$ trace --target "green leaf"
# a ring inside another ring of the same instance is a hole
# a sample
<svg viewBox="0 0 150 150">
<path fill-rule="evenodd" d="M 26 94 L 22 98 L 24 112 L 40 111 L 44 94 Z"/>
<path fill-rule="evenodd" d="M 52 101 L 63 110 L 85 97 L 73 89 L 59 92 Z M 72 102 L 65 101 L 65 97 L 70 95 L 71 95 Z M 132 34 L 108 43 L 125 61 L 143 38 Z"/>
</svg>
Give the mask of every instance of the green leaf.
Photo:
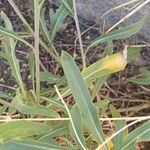
<svg viewBox="0 0 150 150">
<path fill-rule="evenodd" d="M 0 57 L 1 57 L 7 60 L 7 56 L 4 52 L 0 51 Z"/>
<path fill-rule="evenodd" d="M 138 58 L 140 58 L 140 48 L 133 47 L 129 47 L 128 50 L 127 58 L 128 62 L 132 62 L 134 60 Z"/>
<path fill-rule="evenodd" d="M 48 142 L 53 140 L 53 138 L 65 135 L 69 135 L 69 126 L 68 122 L 63 122 L 65 123 L 56 124 L 58 125 L 53 126 L 53 130 L 48 132 L 48 133 L 43 134 L 39 137 L 38 141 L 40 141 L 50 143 Z"/>
<path fill-rule="evenodd" d="M 34 36 L 34 32 L 32 28 L 30 26 L 26 20 L 23 16 L 22 14 L 15 4 L 12 0 L 8 0 L 8 1 L 13 8 L 14 10 L 21 20 L 25 25 L 28 29 L 30 33 L 31 36 Z M 49 54 L 59 62 L 59 58 L 57 58 L 53 52 L 48 48 L 42 40 L 40 40 L 40 43 L 42 46 L 43 47 L 46 49 Z M 34 47 L 26 41 L 23 39 L 18 37 L 16 34 L 13 33 L 9 34 L 11 33 L 7 33 L 7 35 L 11 34 L 9 35 L 12 36 L 16 39 L 20 40 L 21 41 L 27 45 L 32 49 L 34 50 Z M 33 8 L 32 7 L 34 6 L 34 2 L 27 1 L 29 2 L 29 7 L 30 5 L 32 10 Z M 6 36 L 6 33 L 2 33 L 5 34 Z M 9 32 L 8 30 L 7 32 Z"/>
<path fill-rule="evenodd" d="M 59 7 L 56 11 L 55 13 L 52 9 L 51 9 L 49 14 L 51 23 L 50 22 L 51 28 L 51 29 L 50 33 L 51 37 L 52 42 L 57 32 L 64 26 L 64 22 L 65 18 L 69 15 L 70 12 L 68 10 L 64 5 L 64 4 L 61 3 Z"/>
<path fill-rule="evenodd" d="M 118 135 L 113 138 L 113 142 L 115 150 L 120 150 L 122 144 L 124 139 L 127 132 L 127 130 L 123 130 L 123 131 L 118 134 Z M 119 131 L 121 129 L 126 126 L 126 121 L 122 120 L 120 121 L 119 119 L 118 121 L 114 121 L 115 123 L 115 132 Z M 112 105 L 110 105 L 110 108 L 109 106 L 111 114 L 113 118 L 118 118 L 122 117 L 116 108 Z"/>
<path fill-rule="evenodd" d="M 142 75 L 146 77 L 150 77 L 150 71 L 145 68 L 141 68 L 139 69 Z"/>
<path fill-rule="evenodd" d="M 0 126 L 0 140 L 1 144 L 3 142 L 9 141 L 7 140 L 18 139 L 23 138 L 31 136 L 40 134 L 45 132 L 49 132 L 47 131 L 51 130 L 51 127 L 46 125 L 36 123 L 29 121 L 13 121 L 15 122 L 11 122 L 1 123 Z"/>
<path fill-rule="evenodd" d="M 43 99 L 45 101 L 49 102 L 51 106 L 52 104 L 60 108 L 63 108 L 64 110 L 64 107 L 60 101 L 56 101 L 56 99 L 51 98 L 41 97 L 41 99 Z"/>
<path fill-rule="evenodd" d="M 150 77 L 140 78 L 140 79 L 133 77 L 132 78 L 128 78 L 128 81 L 138 84 L 143 85 L 150 85 Z"/>
<path fill-rule="evenodd" d="M 96 80 L 98 78 L 102 77 L 99 82 L 100 87 L 103 83 L 104 83 L 106 79 L 103 77 L 105 76 L 115 72 L 117 72 L 123 69 L 124 69 L 126 63 L 125 59 L 121 65 L 120 63 L 118 68 L 117 64 L 114 62 L 121 59 L 119 58 L 123 56 L 119 53 L 117 53 L 115 54 L 108 56 L 107 56 L 96 62 L 91 65 L 83 70 L 81 73 L 81 75 L 84 81 L 87 85 L 92 81 Z M 70 89 L 71 88 L 67 87 L 65 88 L 61 91 L 61 95 L 64 97 L 69 95 L 70 93 Z M 112 63 L 111 67 L 110 68 L 109 64 Z M 111 63 L 108 63 L 109 62 Z"/>
<path fill-rule="evenodd" d="M 103 85 L 107 80 L 109 77 L 109 75 L 104 76 L 100 77 L 95 81 L 95 85 L 93 90 L 92 91 L 92 99 L 94 99 L 96 95 L 100 90 Z"/>
<path fill-rule="evenodd" d="M 131 146 L 137 142 L 140 141 L 142 141 L 142 135 L 144 139 L 145 134 L 147 137 L 149 141 L 150 137 L 150 121 L 148 121 L 146 122 L 142 125 L 131 132 L 127 135 L 123 143 L 123 145 L 122 145 L 120 150 L 127 150 Z"/>
<path fill-rule="evenodd" d="M 54 111 L 50 108 L 48 108 L 45 106 L 43 106 L 39 104 L 34 104 L 30 102 L 31 103 L 27 102 L 29 103 L 24 103 L 20 97 L 18 96 L 16 96 L 13 100 L 12 105 L 13 103 L 14 108 L 15 108 L 24 114 L 30 114 L 40 116 L 45 116 L 49 117 L 58 118 L 60 117 L 58 113 Z"/>
<path fill-rule="evenodd" d="M 113 53 L 114 46 L 113 41 L 108 41 L 107 48 L 105 54 L 105 56 L 110 55 L 114 54 Z"/>
<path fill-rule="evenodd" d="M 67 79 L 72 93 L 74 98 L 75 98 L 77 104 L 82 115 L 83 121 L 84 124 L 91 134 L 93 134 L 96 139 L 99 143 L 103 143 L 104 141 L 104 137 L 102 129 L 100 126 L 100 124 L 96 108 L 92 102 L 92 100 L 90 94 L 86 85 L 81 76 L 78 68 L 75 63 L 73 59 L 68 53 L 64 52 L 62 54 L 62 63 L 63 69 Z"/>
<path fill-rule="evenodd" d="M 3 42 L 4 49 L 6 56 L 8 62 L 11 68 L 11 70 L 15 79 L 16 79 L 17 84 L 19 85 L 21 89 L 23 94 L 24 94 L 25 97 L 26 95 L 26 91 L 25 91 L 23 82 L 21 78 L 19 63 L 19 61 L 16 57 L 15 52 L 16 43 L 13 39 L 9 37 L 5 37 L 4 40 L 4 44 Z M 13 31 L 13 27 L 10 20 L 9 19 L 5 13 L 3 13 L 1 14 L 3 21 L 4 19 L 4 21 L 6 28 L 12 31 Z"/>
<path fill-rule="evenodd" d="M 83 127 L 82 120 L 81 116 L 80 111 L 77 105 L 75 104 L 76 105 L 72 106 L 71 111 L 71 115 L 75 128 L 78 135 L 78 137 L 84 146 L 85 147 L 86 147 L 85 144 L 86 146 L 85 141 L 85 139 L 83 135 Z M 69 126 L 70 127 L 70 131 L 71 135 L 76 143 L 79 145 L 80 145 L 80 149 L 82 149 L 82 147 L 78 141 L 72 127 L 71 122 Z"/>
<path fill-rule="evenodd" d="M 128 78 L 128 81 L 138 84 L 145 85 L 150 85 L 150 71 L 145 68 L 140 68 L 140 71 L 143 76 L 144 77 L 139 78 L 135 78 L 135 77 Z"/>
<path fill-rule="evenodd" d="M 4 21 L 5 25 L 6 28 L 11 30 L 12 31 L 13 31 L 13 27 L 11 22 L 5 13 L 2 11 L 1 13 L 1 17 Z"/>
<path fill-rule="evenodd" d="M 6 143 L 1 146 L 0 147 L 1 150 L 75 150 L 74 148 L 64 147 L 57 145 L 53 144 L 49 144 L 41 142 L 35 141 L 11 141 L 7 143 Z"/>
<path fill-rule="evenodd" d="M 53 44 L 50 34 L 51 34 L 49 30 L 47 28 L 45 17 L 45 7 L 43 7 L 45 6 L 41 7 L 40 20 L 40 29 L 42 33 L 42 35 L 47 43 L 48 43 L 49 48 L 47 49 L 46 47 L 47 52 L 57 60 L 59 59 L 59 55 L 56 49 L 55 50 L 55 46 Z M 40 42 L 44 44 L 41 44 L 45 47 L 44 45 L 46 44 L 42 42 L 44 41 L 42 41 Z"/>
<path fill-rule="evenodd" d="M 32 45 L 27 42 L 27 41 L 22 38 L 16 33 L 15 32 L 5 28 L 1 26 L 0 27 L 0 35 L 5 36 L 3 37 L 7 36 L 5 37 L 10 37 L 20 41 L 27 45 L 28 46 L 32 49 L 34 49 Z"/>
<path fill-rule="evenodd" d="M 129 146 L 127 150 L 137 150 L 136 145 L 136 143 L 132 143 L 134 144 L 130 145 L 130 148 Z"/>
<path fill-rule="evenodd" d="M 0 91 L 0 98 L 5 99 L 12 99 L 12 96 L 4 92 Z"/>
<path fill-rule="evenodd" d="M 110 76 L 111 75 L 104 75 L 106 76 L 99 77 L 97 78 L 94 84 L 95 84 L 94 87 L 94 89 L 92 91 L 92 99 L 94 99 L 96 95 L 100 90 L 103 85 L 108 79 Z M 114 42 L 110 41 L 109 40 L 107 49 L 105 55 L 105 56 L 110 55 L 114 54 L 113 53 L 113 43 Z"/>
<path fill-rule="evenodd" d="M 47 42 L 50 43 L 52 42 L 50 37 L 50 33 L 47 28 L 45 18 L 44 14 L 45 16 L 45 8 L 42 7 L 41 11 L 40 20 L 40 29 L 42 33 L 42 34 Z"/>
<path fill-rule="evenodd" d="M 53 74 L 49 72 L 43 72 L 45 71 L 41 72 L 40 73 L 41 82 L 47 82 L 48 84 L 52 84 L 56 83 L 60 80 L 60 76 L 54 75 Z"/>
<path fill-rule="evenodd" d="M 124 27 L 115 31 L 113 31 L 97 39 L 89 46 L 88 47 L 86 50 L 86 54 L 89 50 L 89 49 L 95 46 L 100 43 L 107 42 L 120 39 L 124 39 L 130 37 L 130 36 L 135 34 L 136 33 L 141 29 L 147 18 L 148 17 L 145 17 L 143 18 L 139 21 L 129 26 Z"/>
<path fill-rule="evenodd" d="M 117 53 L 112 55 L 107 56 L 96 62 L 91 65 L 83 70 L 81 74 L 85 81 L 89 81 L 90 79 L 90 81 L 99 77 L 100 77 L 116 72 L 123 70 L 126 65 L 126 60 L 124 60 L 123 55 L 121 53 Z M 122 63 L 118 63 L 118 61 L 120 62 Z"/>
<path fill-rule="evenodd" d="M 71 0 L 62 0 L 62 4 L 71 12 L 69 13 L 72 13 L 73 7 L 73 1 Z"/>
<path fill-rule="evenodd" d="M 25 19 L 22 14 L 13 1 L 14 0 L 8 0 L 9 3 L 12 7 L 21 20 L 27 28 L 31 31 L 32 31 L 32 29 Z"/>
<path fill-rule="evenodd" d="M 101 113 L 105 113 L 107 109 L 110 102 L 107 97 L 103 100 L 98 101 L 95 103 L 94 104 L 97 108 L 101 110 Z"/>
</svg>

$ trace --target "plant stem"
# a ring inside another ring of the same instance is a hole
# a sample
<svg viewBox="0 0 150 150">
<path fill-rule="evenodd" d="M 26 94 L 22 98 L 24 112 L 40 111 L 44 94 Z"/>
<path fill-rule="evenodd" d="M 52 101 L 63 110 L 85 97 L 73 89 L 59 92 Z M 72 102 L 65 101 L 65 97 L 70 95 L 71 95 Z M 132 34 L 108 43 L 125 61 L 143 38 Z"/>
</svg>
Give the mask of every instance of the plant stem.
<svg viewBox="0 0 150 150">
<path fill-rule="evenodd" d="M 79 137 L 75 127 L 74 124 L 70 111 L 68 107 L 63 99 L 63 98 L 58 89 L 56 85 L 53 87 L 55 87 L 56 93 L 57 93 L 65 108 L 68 114 L 69 118 L 71 124 L 75 135 L 78 141 L 83 149 L 83 150 L 87 150 L 86 149 L 82 143 L 82 142 Z"/>
<path fill-rule="evenodd" d="M 32 36 L 34 36 L 35 35 L 33 30 L 23 16 L 20 12 L 18 8 L 17 8 L 15 4 L 12 0 L 8 0 L 8 1 L 13 8 L 16 13 L 24 24 L 25 24 Z M 47 51 L 48 51 L 49 54 L 57 61 L 58 61 L 59 64 L 60 62 L 60 58 L 55 55 L 54 52 L 56 53 L 55 47 L 53 46 L 51 46 L 52 50 L 51 52 L 50 48 L 40 39 L 40 43 L 43 48 Z M 33 49 L 30 45 L 30 43 L 29 45 L 27 41 L 26 43 L 29 47 Z M 41 6 L 43 2 L 42 2 L 40 6 L 38 7 L 42 7 Z"/>
<path fill-rule="evenodd" d="M 39 53 L 39 28 L 40 12 L 40 8 L 38 0 L 34 0 L 34 27 L 35 31 L 34 35 L 35 41 L 35 52 L 34 50 L 35 59 L 36 73 L 35 72 L 36 76 L 36 94 L 38 99 L 40 95 L 40 68 Z"/>
<path fill-rule="evenodd" d="M 83 68 L 86 68 L 86 60 L 84 52 L 83 45 L 82 41 L 80 28 L 77 14 L 76 5 L 76 0 L 73 0 L 73 4 L 74 14 L 74 18 L 76 25 L 77 33 L 79 41 L 79 42 L 81 53 L 82 60 Z"/>
<path fill-rule="evenodd" d="M 70 121 L 70 118 L 24 118 L 26 119 L 22 118 L 24 119 L 17 119 L 3 120 L 5 119 L 1 120 L 0 121 L 1 122 L 6 122 L 11 121 L 9 122 L 18 121 L 23 121 L 21 120 L 28 121 L 40 122 L 43 121 Z M 125 120 L 127 122 L 138 120 L 142 121 L 145 120 L 149 120 L 150 118 L 150 116 L 141 116 L 137 117 L 130 117 L 114 118 L 99 118 L 100 121 L 112 121 Z M 0 104 L 11 107 L 13 107 L 11 104 L 5 101 L 0 99 Z"/>
</svg>

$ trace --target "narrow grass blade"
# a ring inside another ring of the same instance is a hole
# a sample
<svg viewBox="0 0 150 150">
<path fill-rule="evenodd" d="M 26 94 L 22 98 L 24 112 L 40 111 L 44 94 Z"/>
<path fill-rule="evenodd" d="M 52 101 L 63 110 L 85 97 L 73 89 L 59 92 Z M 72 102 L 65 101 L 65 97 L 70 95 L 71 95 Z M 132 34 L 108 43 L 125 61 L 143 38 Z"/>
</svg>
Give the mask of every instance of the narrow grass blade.
<svg viewBox="0 0 150 150">
<path fill-rule="evenodd" d="M 140 78 L 139 79 L 134 77 L 130 78 L 128 78 L 128 82 L 129 81 L 136 84 L 145 85 L 150 85 L 150 77 L 146 77 Z"/>
<path fill-rule="evenodd" d="M 79 137 L 77 131 L 77 129 L 75 127 L 71 114 L 69 109 L 67 105 L 63 99 L 63 98 L 58 89 L 56 85 L 53 87 L 55 87 L 56 93 L 57 93 L 65 108 L 67 112 L 67 114 L 69 117 L 70 123 L 72 127 L 74 134 L 76 137 L 76 138 L 80 144 L 80 146 L 81 146 L 83 150 L 87 150 L 86 149 L 82 143 L 82 142 Z"/>
<path fill-rule="evenodd" d="M 52 43 L 50 36 L 50 33 L 47 28 L 45 18 L 45 9 L 43 8 L 41 9 L 40 20 L 40 29 L 44 38 L 45 39 L 47 43 Z"/>
<path fill-rule="evenodd" d="M 76 129 L 78 136 L 80 139 L 80 140 L 84 146 L 85 147 L 86 147 L 84 135 L 83 137 L 83 125 L 81 116 L 80 111 L 77 105 L 74 105 L 71 109 L 71 113 L 72 119 L 74 123 L 74 125 Z M 71 135 L 76 143 L 79 145 L 80 145 L 80 149 L 82 149 L 82 147 L 76 138 L 76 137 L 72 128 L 71 123 L 70 125 L 69 128 L 70 126 L 70 131 Z"/>
<path fill-rule="evenodd" d="M 113 138 L 113 142 L 115 150 L 120 150 L 122 144 L 124 139 L 128 132 L 126 131 L 128 130 L 125 130 L 123 131 Z M 110 105 L 109 109 L 110 109 L 111 114 L 113 118 L 120 118 L 121 116 L 119 112 L 117 110 L 113 105 Z M 120 121 L 115 121 L 115 132 L 117 132 L 118 131 L 126 125 L 126 121 L 124 120 L 122 121 L 118 120 Z"/>
<path fill-rule="evenodd" d="M 0 126 L 0 142 L 7 142 L 5 141 L 21 138 L 19 139 L 35 135 L 41 134 L 45 132 L 49 132 L 47 131 L 51 130 L 51 127 L 43 124 L 40 124 L 28 121 L 13 121 L 15 122 L 11 122 L 1 123 Z"/>
<path fill-rule="evenodd" d="M 107 80 L 109 77 L 109 75 L 107 75 L 105 76 L 100 77 L 95 81 L 95 85 L 93 90 L 92 91 L 92 99 L 94 99 L 96 95 L 103 85 Z"/>
<path fill-rule="evenodd" d="M 38 141 L 43 142 L 50 143 L 48 142 L 53 140 L 53 138 L 65 135 L 65 136 L 70 134 L 69 131 L 69 126 L 68 122 L 63 122 L 65 123 L 61 123 L 57 125 L 53 126 L 53 130 L 45 134 L 43 134 L 39 139 L 38 137 Z"/>
<path fill-rule="evenodd" d="M 22 21 L 27 27 L 29 30 L 32 36 L 34 36 L 34 32 L 28 23 L 19 10 L 15 4 L 12 0 L 9 0 L 10 5 L 11 5 L 16 13 Z M 49 54 L 59 62 L 59 60 L 55 55 L 45 44 L 41 39 L 40 42 L 40 43 L 42 46 L 43 47 L 47 50 L 48 53 L 51 53 Z M 26 44 L 33 49 L 34 49 L 28 42 L 24 41 L 25 43 Z M 29 1 L 31 5 L 31 7 L 34 7 L 34 1 L 32 2 Z"/>
<path fill-rule="evenodd" d="M 62 2 L 69 11 L 71 14 L 73 9 L 73 4 L 72 0 L 62 0 Z"/>
<path fill-rule="evenodd" d="M 47 50 L 50 54 L 50 55 L 55 56 L 55 57 L 53 58 L 58 57 L 59 60 L 59 55 L 53 44 L 50 34 L 51 34 L 50 31 L 49 32 L 46 25 L 45 16 L 45 8 L 42 7 L 41 9 L 40 20 L 40 31 L 41 31 L 44 38 L 47 43 L 49 44 L 50 48 L 51 49 Z M 56 56 L 55 55 L 56 53 Z"/>
<path fill-rule="evenodd" d="M 30 31 L 32 32 L 32 29 L 26 20 L 23 16 L 22 14 L 13 1 L 14 0 L 8 0 L 8 1 L 16 13 L 25 25 L 29 30 Z"/>
<path fill-rule="evenodd" d="M 100 110 L 100 114 L 102 114 L 106 112 L 108 108 L 110 102 L 107 97 L 105 99 L 95 102 L 94 105 Z"/>
<path fill-rule="evenodd" d="M 24 96 L 25 99 L 26 97 L 26 92 L 24 84 L 22 80 L 22 78 L 20 72 L 21 72 L 20 70 L 19 61 L 16 57 L 15 55 L 15 51 L 14 47 L 13 47 L 10 45 L 14 44 L 12 45 L 15 46 L 17 44 L 13 42 L 12 43 L 11 39 L 6 38 L 4 41 L 4 49 L 7 56 L 7 61 L 10 66 L 12 74 L 21 90 Z"/>
<path fill-rule="evenodd" d="M 45 71 L 41 72 L 40 73 L 40 78 L 41 82 L 47 82 L 48 84 L 52 84 L 56 83 L 60 80 L 60 76 L 54 75 L 53 74 L 49 72 L 43 72 Z"/>
<path fill-rule="evenodd" d="M 19 61 L 16 57 L 15 52 L 16 43 L 13 38 L 9 37 L 4 37 L 3 42 L 4 52 L 9 65 L 10 65 L 13 76 L 16 80 L 17 84 L 18 84 L 24 96 L 25 99 L 26 97 L 26 91 L 24 87 L 24 84 L 22 80 L 20 72 L 21 72 L 20 70 Z M 5 12 L 1 13 L 2 18 L 4 21 L 6 29 L 8 29 L 12 31 L 13 31 L 13 27 L 10 20 L 9 19 L 5 13 L 3 13 Z"/>
<path fill-rule="evenodd" d="M 147 69 L 143 67 L 144 68 L 141 68 L 139 69 L 142 75 L 146 77 L 150 77 L 150 71 Z"/>
<path fill-rule="evenodd" d="M 57 32 L 58 31 L 64 26 L 64 22 L 65 18 L 69 15 L 70 12 L 66 8 L 64 5 L 64 4 L 61 3 L 59 7 L 56 11 L 55 13 L 52 9 L 51 9 L 49 14 L 51 22 L 50 26 L 51 24 L 51 29 L 50 33 L 51 37 L 51 40 L 52 42 Z"/>
<path fill-rule="evenodd" d="M 142 142 L 142 135 L 144 138 L 145 134 L 149 140 L 150 138 L 150 121 L 145 122 L 143 125 L 142 125 L 134 130 L 130 133 L 126 137 L 124 141 L 122 146 L 121 146 L 120 150 L 127 150 L 129 148 L 135 143 L 141 140 Z"/>
<path fill-rule="evenodd" d="M 43 97 L 40 98 L 50 103 L 51 104 L 52 104 L 60 108 L 64 109 L 64 107 L 60 101 L 56 101 L 56 99 L 49 98 Z"/>
<path fill-rule="evenodd" d="M 43 106 L 39 104 L 29 103 L 30 102 L 26 103 L 28 102 L 24 103 L 17 95 L 13 100 L 12 105 L 13 103 L 14 108 L 15 108 L 21 112 L 21 113 L 26 114 L 34 115 L 39 116 L 45 116 L 54 118 L 58 118 L 60 117 L 58 113 L 54 111 L 50 108 L 48 108 L 45 106 Z"/>
<path fill-rule="evenodd" d="M 0 146 L 1 150 L 10 150 L 10 146 L 11 148 L 11 150 L 78 150 L 74 148 L 65 147 L 54 144 L 49 144 L 42 142 L 33 141 L 29 140 L 31 141 L 11 141 L 7 143 L 1 145 L 3 146 Z"/>
<path fill-rule="evenodd" d="M 0 27 L 0 35 L 13 38 L 22 42 L 28 46 L 32 49 L 34 49 L 32 45 L 28 43 L 28 42 L 19 36 L 18 34 L 13 31 L 7 29 L 1 26 Z"/>
<path fill-rule="evenodd" d="M 141 29 L 145 22 L 147 18 L 148 17 L 145 17 L 143 18 L 139 21 L 129 26 L 124 27 L 115 31 L 113 31 L 97 39 L 89 46 L 88 47 L 85 51 L 86 51 L 86 54 L 89 50 L 89 49 L 95 46 L 100 43 L 107 42 L 120 39 L 124 39 L 129 37 L 134 34 L 135 34 Z"/>
<path fill-rule="evenodd" d="M 92 100 L 89 92 L 88 89 L 81 76 L 78 68 L 75 63 L 73 59 L 68 53 L 64 52 L 62 54 L 62 63 L 63 69 L 67 79 L 72 93 L 74 98 L 75 98 L 77 105 L 78 106 L 81 113 L 82 114 L 83 122 L 86 127 L 90 132 L 96 139 L 99 143 L 103 143 L 104 141 L 104 137 L 102 129 L 100 126 L 100 122 L 99 121 L 97 112 L 96 108 L 92 102 Z"/>
</svg>

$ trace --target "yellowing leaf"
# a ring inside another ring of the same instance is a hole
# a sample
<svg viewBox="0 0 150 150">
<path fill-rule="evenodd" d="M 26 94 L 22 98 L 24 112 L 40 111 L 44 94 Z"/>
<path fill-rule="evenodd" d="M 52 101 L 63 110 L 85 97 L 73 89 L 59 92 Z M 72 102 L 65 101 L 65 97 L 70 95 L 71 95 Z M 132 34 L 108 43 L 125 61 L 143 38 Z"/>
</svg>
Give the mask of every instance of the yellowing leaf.
<svg viewBox="0 0 150 150">
<path fill-rule="evenodd" d="M 102 68 L 114 71 L 115 72 L 119 70 L 123 70 L 127 64 L 127 62 L 124 57 L 123 54 L 119 53 L 116 53 L 116 54 L 109 56 L 106 57 L 105 60 L 102 65 Z"/>
</svg>

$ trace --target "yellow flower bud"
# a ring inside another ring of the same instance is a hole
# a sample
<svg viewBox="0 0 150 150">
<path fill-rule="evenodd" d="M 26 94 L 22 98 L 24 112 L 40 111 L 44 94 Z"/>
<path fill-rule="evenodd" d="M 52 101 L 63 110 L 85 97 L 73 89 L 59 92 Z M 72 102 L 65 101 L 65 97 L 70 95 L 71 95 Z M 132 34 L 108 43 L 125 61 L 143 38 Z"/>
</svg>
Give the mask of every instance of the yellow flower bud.
<svg viewBox="0 0 150 150">
<path fill-rule="evenodd" d="M 127 64 L 127 62 L 123 54 L 122 53 L 118 53 L 110 56 L 107 56 L 103 62 L 102 67 L 104 69 L 110 70 L 114 72 L 119 71 L 124 69 Z"/>
</svg>

